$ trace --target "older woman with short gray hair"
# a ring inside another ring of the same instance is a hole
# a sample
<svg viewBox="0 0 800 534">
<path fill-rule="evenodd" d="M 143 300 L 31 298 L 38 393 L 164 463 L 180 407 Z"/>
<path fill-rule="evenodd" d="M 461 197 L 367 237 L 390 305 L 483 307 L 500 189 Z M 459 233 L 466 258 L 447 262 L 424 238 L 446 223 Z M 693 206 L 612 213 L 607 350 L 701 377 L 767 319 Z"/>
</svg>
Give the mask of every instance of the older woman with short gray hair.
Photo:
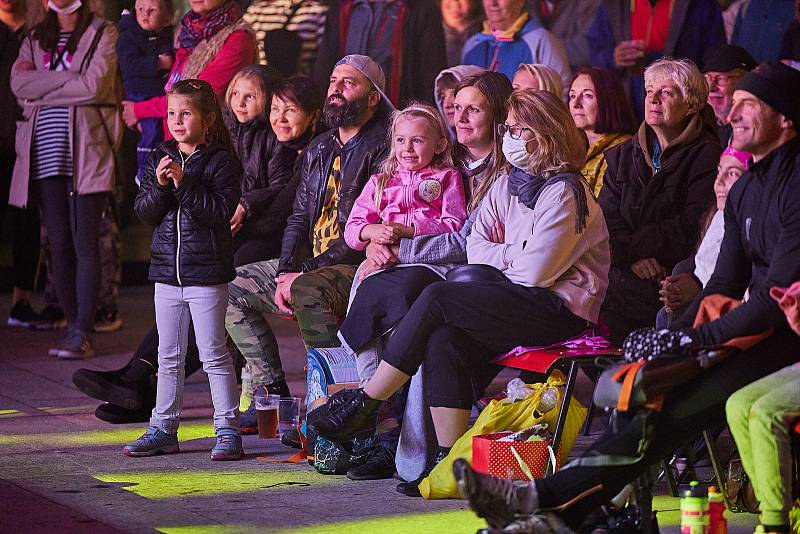
<svg viewBox="0 0 800 534">
<path fill-rule="evenodd" d="M 645 118 L 635 137 L 605 152 L 608 165 L 599 199 L 609 229 L 612 252 L 612 267 L 609 276 L 609 287 L 601 316 L 610 329 L 612 341 L 620 344 L 629 332 L 636 328 L 653 325 L 659 306 L 660 281 L 668 275 L 676 263 L 693 253 L 698 240 L 704 215 L 714 202 L 713 185 L 721 149 L 716 133 L 714 112 L 706 103 L 708 89 L 698 68 L 689 60 L 662 59 L 649 66 L 645 72 Z"/>
</svg>

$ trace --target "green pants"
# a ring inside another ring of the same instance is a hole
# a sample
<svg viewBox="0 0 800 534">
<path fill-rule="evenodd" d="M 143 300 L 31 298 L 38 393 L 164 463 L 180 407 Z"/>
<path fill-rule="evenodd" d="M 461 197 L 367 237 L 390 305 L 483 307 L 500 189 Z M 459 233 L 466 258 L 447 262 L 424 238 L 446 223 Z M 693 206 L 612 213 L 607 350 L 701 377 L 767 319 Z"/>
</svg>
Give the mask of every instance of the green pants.
<svg viewBox="0 0 800 534">
<path fill-rule="evenodd" d="M 226 329 L 246 360 L 246 371 L 243 376 L 249 376 L 249 384 L 243 384 L 243 391 L 259 386 L 272 384 L 285 379 L 280 359 L 277 341 L 264 314 L 281 313 L 274 301 L 276 286 L 275 281 L 278 263 L 277 259 L 237 267 L 237 278 L 229 284 L 229 299 L 226 314 Z M 348 265 L 336 265 L 318 269 L 304 274 L 295 279 L 291 287 L 291 303 L 306 347 L 333 347 L 341 345 L 337 337 L 338 325 L 346 313 L 349 293 L 357 267 Z"/>
<path fill-rule="evenodd" d="M 790 432 L 792 423 L 800 416 L 800 363 L 776 372 L 746 386 L 730 396 L 726 404 L 726 413 L 729 426 L 739 452 L 744 469 L 751 478 L 756 496 L 760 500 L 761 524 L 773 526 L 789 524 L 789 512 L 792 507 L 791 454 Z"/>
</svg>

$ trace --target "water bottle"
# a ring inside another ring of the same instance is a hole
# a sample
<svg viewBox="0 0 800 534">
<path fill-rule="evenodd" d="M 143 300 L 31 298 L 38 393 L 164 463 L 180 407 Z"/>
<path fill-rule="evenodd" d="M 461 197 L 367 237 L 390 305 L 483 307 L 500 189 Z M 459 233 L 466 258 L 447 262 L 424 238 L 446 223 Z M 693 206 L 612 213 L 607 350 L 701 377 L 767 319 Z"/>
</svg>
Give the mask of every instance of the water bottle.
<svg viewBox="0 0 800 534">
<path fill-rule="evenodd" d="M 727 534 L 728 530 L 727 526 L 727 522 L 724 516 L 725 506 L 722 494 L 718 491 L 716 487 L 712 486 L 708 488 L 708 507 L 710 534 Z"/>
<path fill-rule="evenodd" d="M 681 514 L 681 534 L 709 534 L 708 494 L 705 487 L 699 485 L 698 481 L 691 481 L 689 489 L 682 492 L 680 504 Z"/>
</svg>

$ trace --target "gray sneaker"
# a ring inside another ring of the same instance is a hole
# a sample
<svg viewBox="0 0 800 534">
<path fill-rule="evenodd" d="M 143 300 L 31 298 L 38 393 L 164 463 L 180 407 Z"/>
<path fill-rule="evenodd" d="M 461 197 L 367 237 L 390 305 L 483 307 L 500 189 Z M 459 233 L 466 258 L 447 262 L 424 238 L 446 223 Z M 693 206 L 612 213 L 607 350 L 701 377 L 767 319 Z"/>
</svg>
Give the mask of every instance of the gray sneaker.
<svg viewBox="0 0 800 534">
<path fill-rule="evenodd" d="M 94 356 L 95 352 L 91 342 L 87 335 L 78 330 L 71 330 L 62 340 L 56 348 L 55 354 L 59 359 L 74 360 L 88 358 Z M 53 356 L 53 348 L 48 352 Z"/>
<path fill-rule="evenodd" d="M 179 452 L 179 447 L 177 434 L 169 434 L 155 427 L 148 427 L 145 433 L 139 438 L 123 448 L 123 455 L 134 457 L 145 456 L 151 456 L 159 454 L 167 454 Z"/>
<path fill-rule="evenodd" d="M 211 460 L 222 461 L 237 460 L 241 459 L 244 453 L 242 445 L 241 435 L 239 430 L 224 428 L 217 431 L 217 440 L 215 445 L 211 452 Z"/>
</svg>

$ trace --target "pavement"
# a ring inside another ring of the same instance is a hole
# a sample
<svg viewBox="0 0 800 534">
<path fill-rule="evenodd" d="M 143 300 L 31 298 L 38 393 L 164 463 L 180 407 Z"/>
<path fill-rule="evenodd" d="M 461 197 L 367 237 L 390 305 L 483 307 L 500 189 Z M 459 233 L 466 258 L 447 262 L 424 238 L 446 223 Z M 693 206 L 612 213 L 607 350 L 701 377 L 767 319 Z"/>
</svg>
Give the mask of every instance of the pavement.
<svg viewBox="0 0 800 534">
<path fill-rule="evenodd" d="M 94 336 L 98 356 L 85 361 L 60 361 L 47 356 L 47 349 L 60 338 L 60 332 L 38 332 L 4 326 L 0 327 L 0 533 L 211 533 L 266 532 L 302 534 L 351 533 L 472 533 L 486 525 L 460 500 L 427 501 L 398 494 L 394 490 L 397 480 L 353 482 L 344 477 L 319 475 L 307 463 L 293 464 L 270 461 L 286 458 L 295 452 L 274 440 L 262 440 L 255 436 L 244 436 L 246 458 L 237 462 L 211 462 L 208 455 L 213 443 L 212 408 L 206 376 L 200 371 L 187 380 L 180 435 L 182 453 L 148 458 L 128 458 L 121 454 L 122 446 L 140 435 L 145 425 L 110 425 L 93 417 L 98 401 L 88 398 L 73 386 L 70 375 L 80 367 L 112 371 L 126 363 L 143 335 L 153 324 L 152 286 L 134 286 L 121 289 L 121 315 L 125 323 L 122 331 Z M 305 392 L 305 351 L 295 323 L 277 318 L 273 323 L 291 392 L 302 397 Z M 679 533 L 678 500 L 668 496 L 665 484 L 656 485 L 655 506 L 662 532 Z M 737 534 L 751 533 L 758 522 L 753 514 L 728 514 L 729 532 Z M 589 380 L 580 380 L 576 396 L 586 403 L 590 394 Z M 1 295 L 3 324 L 10 305 L 10 295 Z M 583 450 L 592 438 L 580 437 L 573 453 Z M 603 426 L 602 418 L 595 419 L 595 432 Z"/>
</svg>

